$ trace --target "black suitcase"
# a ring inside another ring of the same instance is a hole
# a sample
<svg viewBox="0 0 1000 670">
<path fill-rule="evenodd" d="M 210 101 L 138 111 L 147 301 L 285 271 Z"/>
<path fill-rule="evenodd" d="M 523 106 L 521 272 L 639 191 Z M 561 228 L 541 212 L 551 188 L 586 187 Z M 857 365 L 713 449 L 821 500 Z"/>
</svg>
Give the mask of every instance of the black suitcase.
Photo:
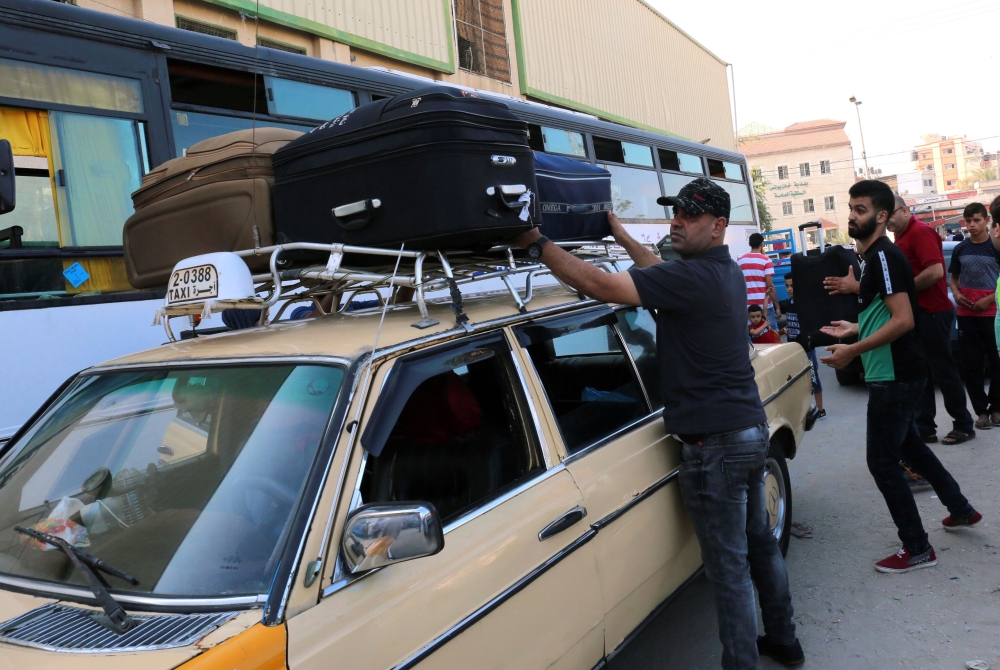
<svg viewBox="0 0 1000 670">
<path fill-rule="evenodd" d="M 795 302 L 800 325 L 800 335 L 798 341 L 808 350 L 829 345 L 841 341 L 819 332 L 821 327 L 830 325 L 832 321 L 844 320 L 857 323 L 858 317 L 858 295 L 831 295 L 822 283 L 826 277 L 847 275 L 849 269 L 853 268 L 855 278 L 860 278 L 860 263 L 856 253 L 852 248 L 836 245 L 828 248 L 821 254 L 814 255 L 796 254 L 791 257 L 791 273 L 794 282 Z"/>
<path fill-rule="evenodd" d="M 525 201 L 537 192 L 532 152 L 528 145 L 527 126 L 503 104 L 462 90 L 438 86 L 415 91 L 362 106 L 327 122 L 273 154 L 275 227 L 279 243 L 289 241 L 397 247 L 405 241 L 407 249 L 482 248 L 511 239 L 532 227 L 533 207 Z"/>
<path fill-rule="evenodd" d="M 538 210 L 541 223 L 541 232 L 552 240 L 561 241 L 599 240 L 611 234 L 606 212 L 612 211 L 611 176 L 609 171 L 591 164 L 572 158 L 536 152 L 534 161 L 538 193 Z"/>
</svg>

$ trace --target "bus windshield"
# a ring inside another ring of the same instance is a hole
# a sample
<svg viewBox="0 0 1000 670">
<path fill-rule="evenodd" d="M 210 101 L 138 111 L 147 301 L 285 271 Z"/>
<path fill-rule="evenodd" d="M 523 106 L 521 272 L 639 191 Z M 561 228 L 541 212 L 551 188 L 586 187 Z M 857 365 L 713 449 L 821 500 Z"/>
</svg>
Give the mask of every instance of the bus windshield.
<svg viewBox="0 0 1000 670">
<path fill-rule="evenodd" d="M 173 596 L 215 597 L 266 593 L 282 552 L 293 513 L 323 437 L 344 376 L 342 367 L 288 364 L 131 371 L 81 376 L 0 459 L 0 574 L 82 586 L 86 584 L 63 552 L 13 528 L 17 526 L 53 535 L 138 578 L 139 587 L 109 575 L 110 589 Z"/>
</svg>

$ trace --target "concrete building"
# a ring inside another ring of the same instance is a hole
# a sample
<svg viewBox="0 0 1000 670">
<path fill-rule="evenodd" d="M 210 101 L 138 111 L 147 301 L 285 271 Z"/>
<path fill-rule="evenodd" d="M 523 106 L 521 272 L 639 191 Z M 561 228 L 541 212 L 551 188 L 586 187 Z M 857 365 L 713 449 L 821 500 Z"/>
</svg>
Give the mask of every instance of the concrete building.
<svg viewBox="0 0 1000 670">
<path fill-rule="evenodd" d="M 920 198 L 937 195 L 936 179 L 933 170 L 928 169 L 921 171 L 901 172 L 896 174 L 884 176 L 875 176 L 877 180 L 882 181 L 889 185 L 893 192 L 906 198 Z"/>
<path fill-rule="evenodd" d="M 976 179 L 980 170 L 984 168 L 995 167 L 994 155 L 986 159 L 981 142 L 967 140 L 965 136 L 943 136 L 936 133 L 921 135 L 922 143 L 914 148 L 912 159 L 917 171 L 933 170 L 938 189 L 941 193 L 965 189 Z"/>
<path fill-rule="evenodd" d="M 127 16 L 239 41 L 361 67 L 380 67 L 450 83 L 553 104 L 638 128 L 663 133 L 735 151 L 726 64 L 642 0 L 428 0 L 369 0 L 316 0 L 75 0 L 80 7 Z"/>
<path fill-rule="evenodd" d="M 853 152 L 849 138 L 844 130 L 846 122 L 826 119 L 795 123 L 782 130 L 759 133 L 752 132 L 761 124 L 751 124 L 740 130 L 739 151 L 747 157 L 748 166 L 758 166 L 769 184 L 767 190 L 767 206 L 773 218 L 773 230 L 796 229 L 800 224 L 824 219 L 835 224 L 838 230 L 846 236 L 848 190 L 855 181 Z"/>
</svg>

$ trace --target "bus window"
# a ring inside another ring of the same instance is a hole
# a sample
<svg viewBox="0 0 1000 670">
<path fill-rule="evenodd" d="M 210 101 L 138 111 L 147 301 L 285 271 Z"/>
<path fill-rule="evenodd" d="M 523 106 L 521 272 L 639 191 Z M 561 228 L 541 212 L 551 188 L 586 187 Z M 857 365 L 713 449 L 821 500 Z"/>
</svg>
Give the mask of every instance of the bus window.
<svg viewBox="0 0 1000 670">
<path fill-rule="evenodd" d="M 133 213 L 131 193 L 139 187 L 141 178 L 139 149 L 135 121 L 63 112 L 50 112 L 54 130 L 54 162 L 60 217 L 60 236 L 63 246 L 120 246 L 122 242 L 122 229 L 127 218 Z"/>
<path fill-rule="evenodd" d="M 751 199 L 748 185 L 744 183 L 736 183 L 732 182 L 718 181 L 718 185 L 724 188 L 730 194 L 730 207 L 731 211 L 729 221 L 735 223 L 754 224 L 752 199 Z"/>
<path fill-rule="evenodd" d="M 268 106 L 263 77 L 252 73 L 172 60 L 167 60 L 172 102 L 176 104 L 185 104 L 263 114 L 267 114 Z"/>
<path fill-rule="evenodd" d="M 739 181 L 743 181 L 743 175 L 741 166 L 735 163 L 727 162 L 709 158 L 707 161 L 710 176 L 714 177 Z"/>
<path fill-rule="evenodd" d="M 667 170 L 697 174 L 704 174 L 701 158 L 695 155 L 687 154 L 664 149 L 658 149 L 660 162 L 662 170 Z"/>
<path fill-rule="evenodd" d="M 620 163 L 625 163 L 625 158 L 624 152 L 621 141 L 593 136 L 594 149 L 596 161 L 608 161 Z"/>
<path fill-rule="evenodd" d="M 172 110 L 171 115 L 171 122 L 173 127 L 175 148 L 177 157 L 184 156 L 187 148 L 200 141 L 220 135 L 253 127 L 254 122 L 251 118 L 224 116 L 222 115 Z M 265 118 L 256 122 L 256 127 L 277 127 L 308 132 L 314 126 L 278 123 Z"/>
<path fill-rule="evenodd" d="M 677 195 L 682 187 L 696 178 L 684 175 L 674 174 L 663 172 L 661 178 L 663 182 L 664 192 L 668 196 L 672 196 Z M 673 208 L 668 206 L 667 208 L 668 217 L 673 218 Z"/>
<path fill-rule="evenodd" d="M 536 140 L 532 140 L 531 148 L 545 152 L 587 158 L 587 153 L 583 134 L 544 126 L 531 125 L 528 130 L 534 135 L 534 129 L 538 129 L 538 134 L 541 139 L 542 149 L 537 148 Z"/>
<path fill-rule="evenodd" d="M 355 104 L 354 94 L 349 91 L 330 87 L 315 85 L 297 81 L 267 76 L 264 78 L 267 89 L 268 111 L 271 115 L 287 116 L 324 121 L 332 119 L 354 108 Z"/>
<path fill-rule="evenodd" d="M 536 124 L 528 124 L 528 140 L 529 146 L 533 151 L 545 153 L 545 148 L 543 139 L 541 126 Z"/>
<path fill-rule="evenodd" d="M 645 145 L 625 142 L 622 142 L 624 157 L 624 162 L 628 164 L 649 167 L 654 167 L 651 148 Z"/>
<path fill-rule="evenodd" d="M 138 80 L 18 61 L 0 59 L 0 97 L 19 99 L 29 99 L 35 103 L 50 103 L 129 113 L 140 113 L 144 111 L 140 84 Z"/>
<path fill-rule="evenodd" d="M 57 247 L 59 243 L 58 225 L 56 220 L 52 188 L 46 158 L 29 161 L 19 156 L 15 158 L 16 208 L 5 216 L 2 222 L 4 228 L 12 226 L 19 226 L 23 229 L 22 242 L 23 247 Z M 20 167 L 19 164 L 35 164 L 36 162 L 46 166 L 42 169 Z"/>
<path fill-rule="evenodd" d="M 662 206 L 656 203 L 661 194 L 656 171 L 624 167 L 604 164 L 603 167 L 611 172 L 612 180 L 612 199 L 614 212 L 627 223 L 638 223 L 661 224 L 667 223 Z"/>
</svg>

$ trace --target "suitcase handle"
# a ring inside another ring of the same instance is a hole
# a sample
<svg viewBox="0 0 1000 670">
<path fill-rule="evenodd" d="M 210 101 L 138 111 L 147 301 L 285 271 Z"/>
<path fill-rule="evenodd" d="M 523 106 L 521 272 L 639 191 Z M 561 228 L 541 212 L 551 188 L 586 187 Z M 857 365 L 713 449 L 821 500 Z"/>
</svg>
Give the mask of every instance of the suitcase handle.
<svg viewBox="0 0 1000 670">
<path fill-rule="evenodd" d="M 494 187 L 488 187 L 486 190 L 487 195 L 496 197 L 499 203 L 511 210 L 520 212 L 526 204 L 518 199 L 527 191 L 527 187 L 521 183 L 515 185 L 501 185 Z M 513 200 L 508 200 L 505 196 L 513 196 Z"/>
<path fill-rule="evenodd" d="M 379 199 L 369 199 L 340 206 L 332 209 L 331 213 L 338 225 L 347 230 L 358 230 L 368 225 L 377 208 L 381 207 L 381 203 Z M 363 217 L 348 221 L 342 220 L 360 213 L 364 213 Z"/>
</svg>

